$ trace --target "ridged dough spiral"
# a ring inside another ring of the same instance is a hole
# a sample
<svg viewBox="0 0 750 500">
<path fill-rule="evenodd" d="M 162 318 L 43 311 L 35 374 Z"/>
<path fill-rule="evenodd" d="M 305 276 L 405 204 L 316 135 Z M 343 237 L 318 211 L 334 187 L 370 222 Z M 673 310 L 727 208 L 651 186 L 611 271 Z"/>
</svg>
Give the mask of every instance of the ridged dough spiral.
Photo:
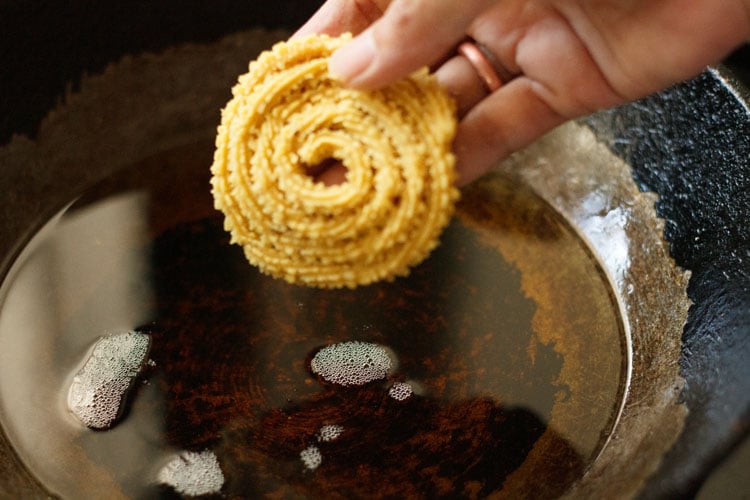
<svg viewBox="0 0 750 500">
<path fill-rule="evenodd" d="M 450 149 L 456 128 L 455 103 L 425 69 L 379 91 L 361 91 L 345 88 L 328 74 L 328 57 L 351 38 L 316 35 L 278 43 L 254 60 L 232 89 L 232 98 L 223 110 L 216 140 L 211 183 L 216 207 L 225 214 L 224 228 L 231 233 L 231 241 L 242 246 L 248 261 L 266 273 L 293 283 L 325 288 L 353 287 L 405 275 L 431 252 L 451 217 L 460 192 L 455 187 L 454 156 Z M 347 170 L 345 183 L 328 186 L 314 180 L 308 169 L 331 159 L 342 161 Z"/>
</svg>

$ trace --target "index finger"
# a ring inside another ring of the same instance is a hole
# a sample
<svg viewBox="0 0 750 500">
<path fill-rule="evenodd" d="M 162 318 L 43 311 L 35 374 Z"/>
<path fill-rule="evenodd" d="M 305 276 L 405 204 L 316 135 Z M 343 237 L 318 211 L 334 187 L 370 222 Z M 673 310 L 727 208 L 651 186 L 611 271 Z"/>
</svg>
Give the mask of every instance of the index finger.
<svg viewBox="0 0 750 500">
<path fill-rule="evenodd" d="M 382 16 L 391 0 L 327 0 L 309 20 L 292 35 L 292 39 L 312 34 L 327 34 L 331 36 L 338 36 L 346 32 L 350 32 L 355 36 Z"/>
<path fill-rule="evenodd" d="M 423 66 L 431 66 L 444 58 L 467 33 L 467 29 L 477 16 L 501 0 L 463 0 L 459 2 L 452 0 L 392 0 L 382 17 L 331 56 L 329 67 L 330 72 L 346 85 L 365 90 L 383 87 L 402 78 Z"/>
</svg>

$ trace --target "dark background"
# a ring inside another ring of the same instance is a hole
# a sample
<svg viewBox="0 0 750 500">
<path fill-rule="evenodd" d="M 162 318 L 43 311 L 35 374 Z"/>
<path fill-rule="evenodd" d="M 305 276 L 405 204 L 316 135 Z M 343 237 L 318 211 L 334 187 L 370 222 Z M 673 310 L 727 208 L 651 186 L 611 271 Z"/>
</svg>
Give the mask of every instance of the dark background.
<svg viewBox="0 0 750 500">
<path fill-rule="evenodd" d="M 33 137 L 41 120 L 61 98 L 67 89 L 76 90 L 83 73 L 97 73 L 124 54 L 135 54 L 146 51 L 159 51 L 182 41 L 209 42 L 230 33 L 258 25 L 259 18 L 268 28 L 300 26 L 322 2 L 307 0 L 292 0 L 284 2 L 289 7 L 282 7 L 278 2 L 251 0 L 208 0 L 204 1 L 148 0 L 101 2 L 93 0 L 48 2 L 13 0 L 0 0 L 0 145 L 7 143 L 14 132 Z"/>
</svg>

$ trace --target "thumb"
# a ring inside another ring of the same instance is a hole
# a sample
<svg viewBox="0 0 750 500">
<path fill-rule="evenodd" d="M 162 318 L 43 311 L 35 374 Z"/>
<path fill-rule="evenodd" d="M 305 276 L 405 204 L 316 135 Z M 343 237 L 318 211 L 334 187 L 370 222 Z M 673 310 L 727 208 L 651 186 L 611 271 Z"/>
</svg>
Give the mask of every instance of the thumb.
<svg viewBox="0 0 750 500">
<path fill-rule="evenodd" d="M 394 0 L 388 7 L 383 16 L 345 46 L 334 53 L 329 62 L 329 72 L 351 87 L 362 89 L 375 89 L 393 82 L 424 66 L 430 66 L 443 58 L 466 34 L 467 28 L 478 15 L 498 0 Z"/>
</svg>

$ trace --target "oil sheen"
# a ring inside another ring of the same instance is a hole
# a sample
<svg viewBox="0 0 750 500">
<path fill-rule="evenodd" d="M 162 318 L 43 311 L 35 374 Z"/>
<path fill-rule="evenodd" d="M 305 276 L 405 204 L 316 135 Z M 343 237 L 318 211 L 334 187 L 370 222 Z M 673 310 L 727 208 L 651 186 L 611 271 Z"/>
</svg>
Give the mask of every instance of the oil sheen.
<svg viewBox="0 0 750 500">
<path fill-rule="evenodd" d="M 228 240 L 220 214 L 213 209 L 208 180 L 212 143 L 191 144 L 142 161 L 84 192 L 38 230 L 19 255 L 0 288 L 0 420 L 20 459 L 51 493 L 66 498 L 157 498 L 218 494 L 232 497 L 325 498 L 386 497 L 411 498 L 554 497 L 564 493 L 601 451 L 615 423 L 625 391 L 628 353 L 622 320 L 608 280 L 588 248 L 571 227 L 529 189 L 509 178 L 490 177 L 468 189 L 438 248 L 406 278 L 349 290 L 321 290 L 292 286 L 258 273 Z M 70 384 L 79 383 L 94 352 L 123 332 L 148 337 L 148 350 L 121 397 L 104 399 L 102 414 L 116 415 L 98 430 L 86 425 L 70 411 Z"/>
</svg>

